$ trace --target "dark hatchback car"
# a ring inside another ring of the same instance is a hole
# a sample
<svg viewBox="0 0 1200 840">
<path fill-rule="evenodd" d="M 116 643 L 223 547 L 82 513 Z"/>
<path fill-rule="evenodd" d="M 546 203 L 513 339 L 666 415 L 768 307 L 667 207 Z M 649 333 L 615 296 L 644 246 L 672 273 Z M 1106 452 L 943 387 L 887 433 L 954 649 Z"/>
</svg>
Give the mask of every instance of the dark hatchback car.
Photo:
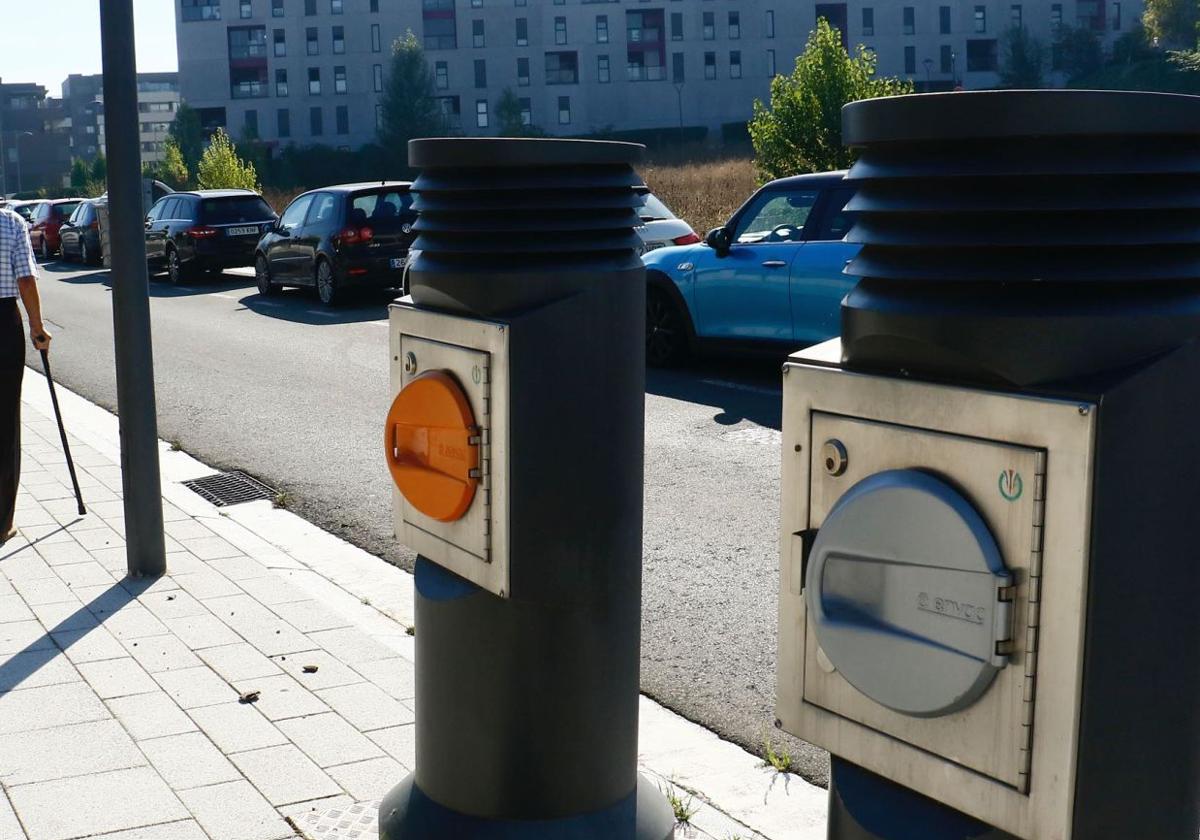
<svg viewBox="0 0 1200 840">
<path fill-rule="evenodd" d="M 255 246 L 264 232 L 274 227 L 277 217 L 260 194 L 247 190 L 199 190 L 169 194 L 154 204 L 145 220 L 145 229 L 147 260 L 152 268 L 165 267 L 172 284 L 187 281 L 202 271 L 220 271 L 227 268 L 249 266 L 254 263 Z"/>
<path fill-rule="evenodd" d="M 416 219 L 408 182 L 374 182 L 331 186 L 300 195 L 284 211 L 277 226 L 259 240 L 255 262 L 256 277 L 260 294 L 270 295 L 280 286 L 312 286 L 324 304 L 333 306 L 352 288 L 401 288 L 410 245 L 415 236 L 411 228 Z"/>
<path fill-rule="evenodd" d="M 86 265 L 99 264 L 102 256 L 99 226 L 99 215 L 95 201 L 85 201 L 80 203 L 67 222 L 62 225 L 59 231 L 61 255 L 64 261 L 77 260 Z"/>
</svg>

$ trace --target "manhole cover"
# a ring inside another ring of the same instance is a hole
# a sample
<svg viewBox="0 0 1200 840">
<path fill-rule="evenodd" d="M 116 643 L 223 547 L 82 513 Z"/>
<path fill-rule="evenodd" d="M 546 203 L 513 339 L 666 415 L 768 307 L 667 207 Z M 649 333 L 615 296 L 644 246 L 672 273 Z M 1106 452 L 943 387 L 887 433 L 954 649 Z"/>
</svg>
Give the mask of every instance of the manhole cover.
<svg viewBox="0 0 1200 840">
<path fill-rule="evenodd" d="M 185 485 L 216 506 L 220 507 L 252 501 L 273 499 L 276 495 L 276 490 L 239 471 L 216 474 L 184 482 Z"/>
<path fill-rule="evenodd" d="M 294 824 L 304 837 L 310 840 L 377 840 L 379 831 L 377 817 L 380 802 L 375 801 L 358 803 L 344 807 L 332 808 L 325 811 L 309 812 L 293 818 Z"/>
</svg>

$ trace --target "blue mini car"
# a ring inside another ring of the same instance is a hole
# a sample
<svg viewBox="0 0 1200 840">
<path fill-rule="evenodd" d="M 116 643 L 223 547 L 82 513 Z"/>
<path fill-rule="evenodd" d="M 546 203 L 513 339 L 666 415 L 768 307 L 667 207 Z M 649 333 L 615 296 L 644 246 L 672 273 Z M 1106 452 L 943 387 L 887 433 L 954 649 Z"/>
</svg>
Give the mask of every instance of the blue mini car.
<svg viewBox="0 0 1200 840">
<path fill-rule="evenodd" d="M 644 256 L 648 279 L 646 331 L 646 363 L 656 367 L 680 363 L 693 350 L 755 347 L 790 350 L 837 336 L 840 328 L 839 303 L 858 280 L 841 273 L 846 263 L 856 255 L 860 246 L 841 241 L 853 224 L 855 214 L 844 209 L 855 189 L 843 181 L 845 171 L 782 178 L 764 185 L 721 227 L 710 231 L 702 244 L 653 250 Z"/>
</svg>

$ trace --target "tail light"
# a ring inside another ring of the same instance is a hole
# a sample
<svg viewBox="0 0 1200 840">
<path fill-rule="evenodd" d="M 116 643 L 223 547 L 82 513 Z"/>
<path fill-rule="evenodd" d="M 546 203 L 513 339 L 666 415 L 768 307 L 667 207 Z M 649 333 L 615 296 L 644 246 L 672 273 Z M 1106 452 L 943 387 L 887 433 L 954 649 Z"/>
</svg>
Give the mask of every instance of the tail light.
<svg viewBox="0 0 1200 840">
<path fill-rule="evenodd" d="M 197 226 L 189 228 L 185 232 L 186 235 L 194 239 L 201 239 L 212 238 L 218 234 L 218 230 L 214 228 L 206 226 Z"/>
<path fill-rule="evenodd" d="M 351 227 L 347 227 L 339 232 L 334 238 L 336 245 L 350 245 L 369 242 L 373 237 L 373 230 L 369 227 L 364 227 L 357 229 Z"/>
<path fill-rule="evenodd" d="M 94 229 L 98 229 L 99 227 L 98 219 L 94 219 L 89 225 L 89 228 Z"/>
<path fill-rule="evenodd" d="M 694 232 L 690 232 L 686 234 L 672 239 L 673 244 L 678 246 L 694 244 L 700 243 L 702 241 L 698 234 Z"/>
</svg>

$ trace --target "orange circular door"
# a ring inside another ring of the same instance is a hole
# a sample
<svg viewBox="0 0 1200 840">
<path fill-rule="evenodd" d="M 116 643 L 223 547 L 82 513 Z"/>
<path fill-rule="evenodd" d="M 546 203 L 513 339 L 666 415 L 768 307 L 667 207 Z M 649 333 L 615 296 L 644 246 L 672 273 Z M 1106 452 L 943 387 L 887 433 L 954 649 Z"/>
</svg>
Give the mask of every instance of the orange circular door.
<svg viewBox="0 0 1200 840">
<path fill-rule="evenodd" d="M 455 378 L 443 371 L 429 371 L 418 376 L 402 389 L 393 402 L 386 421 L 385 436 L 386 457 L 393 480 L 408 503 L 425 515 L 442 522 L 452 522 L 464 516 L 472 503 L 479 481 L 479 432 L 468 400 Z"/>
</svg>

